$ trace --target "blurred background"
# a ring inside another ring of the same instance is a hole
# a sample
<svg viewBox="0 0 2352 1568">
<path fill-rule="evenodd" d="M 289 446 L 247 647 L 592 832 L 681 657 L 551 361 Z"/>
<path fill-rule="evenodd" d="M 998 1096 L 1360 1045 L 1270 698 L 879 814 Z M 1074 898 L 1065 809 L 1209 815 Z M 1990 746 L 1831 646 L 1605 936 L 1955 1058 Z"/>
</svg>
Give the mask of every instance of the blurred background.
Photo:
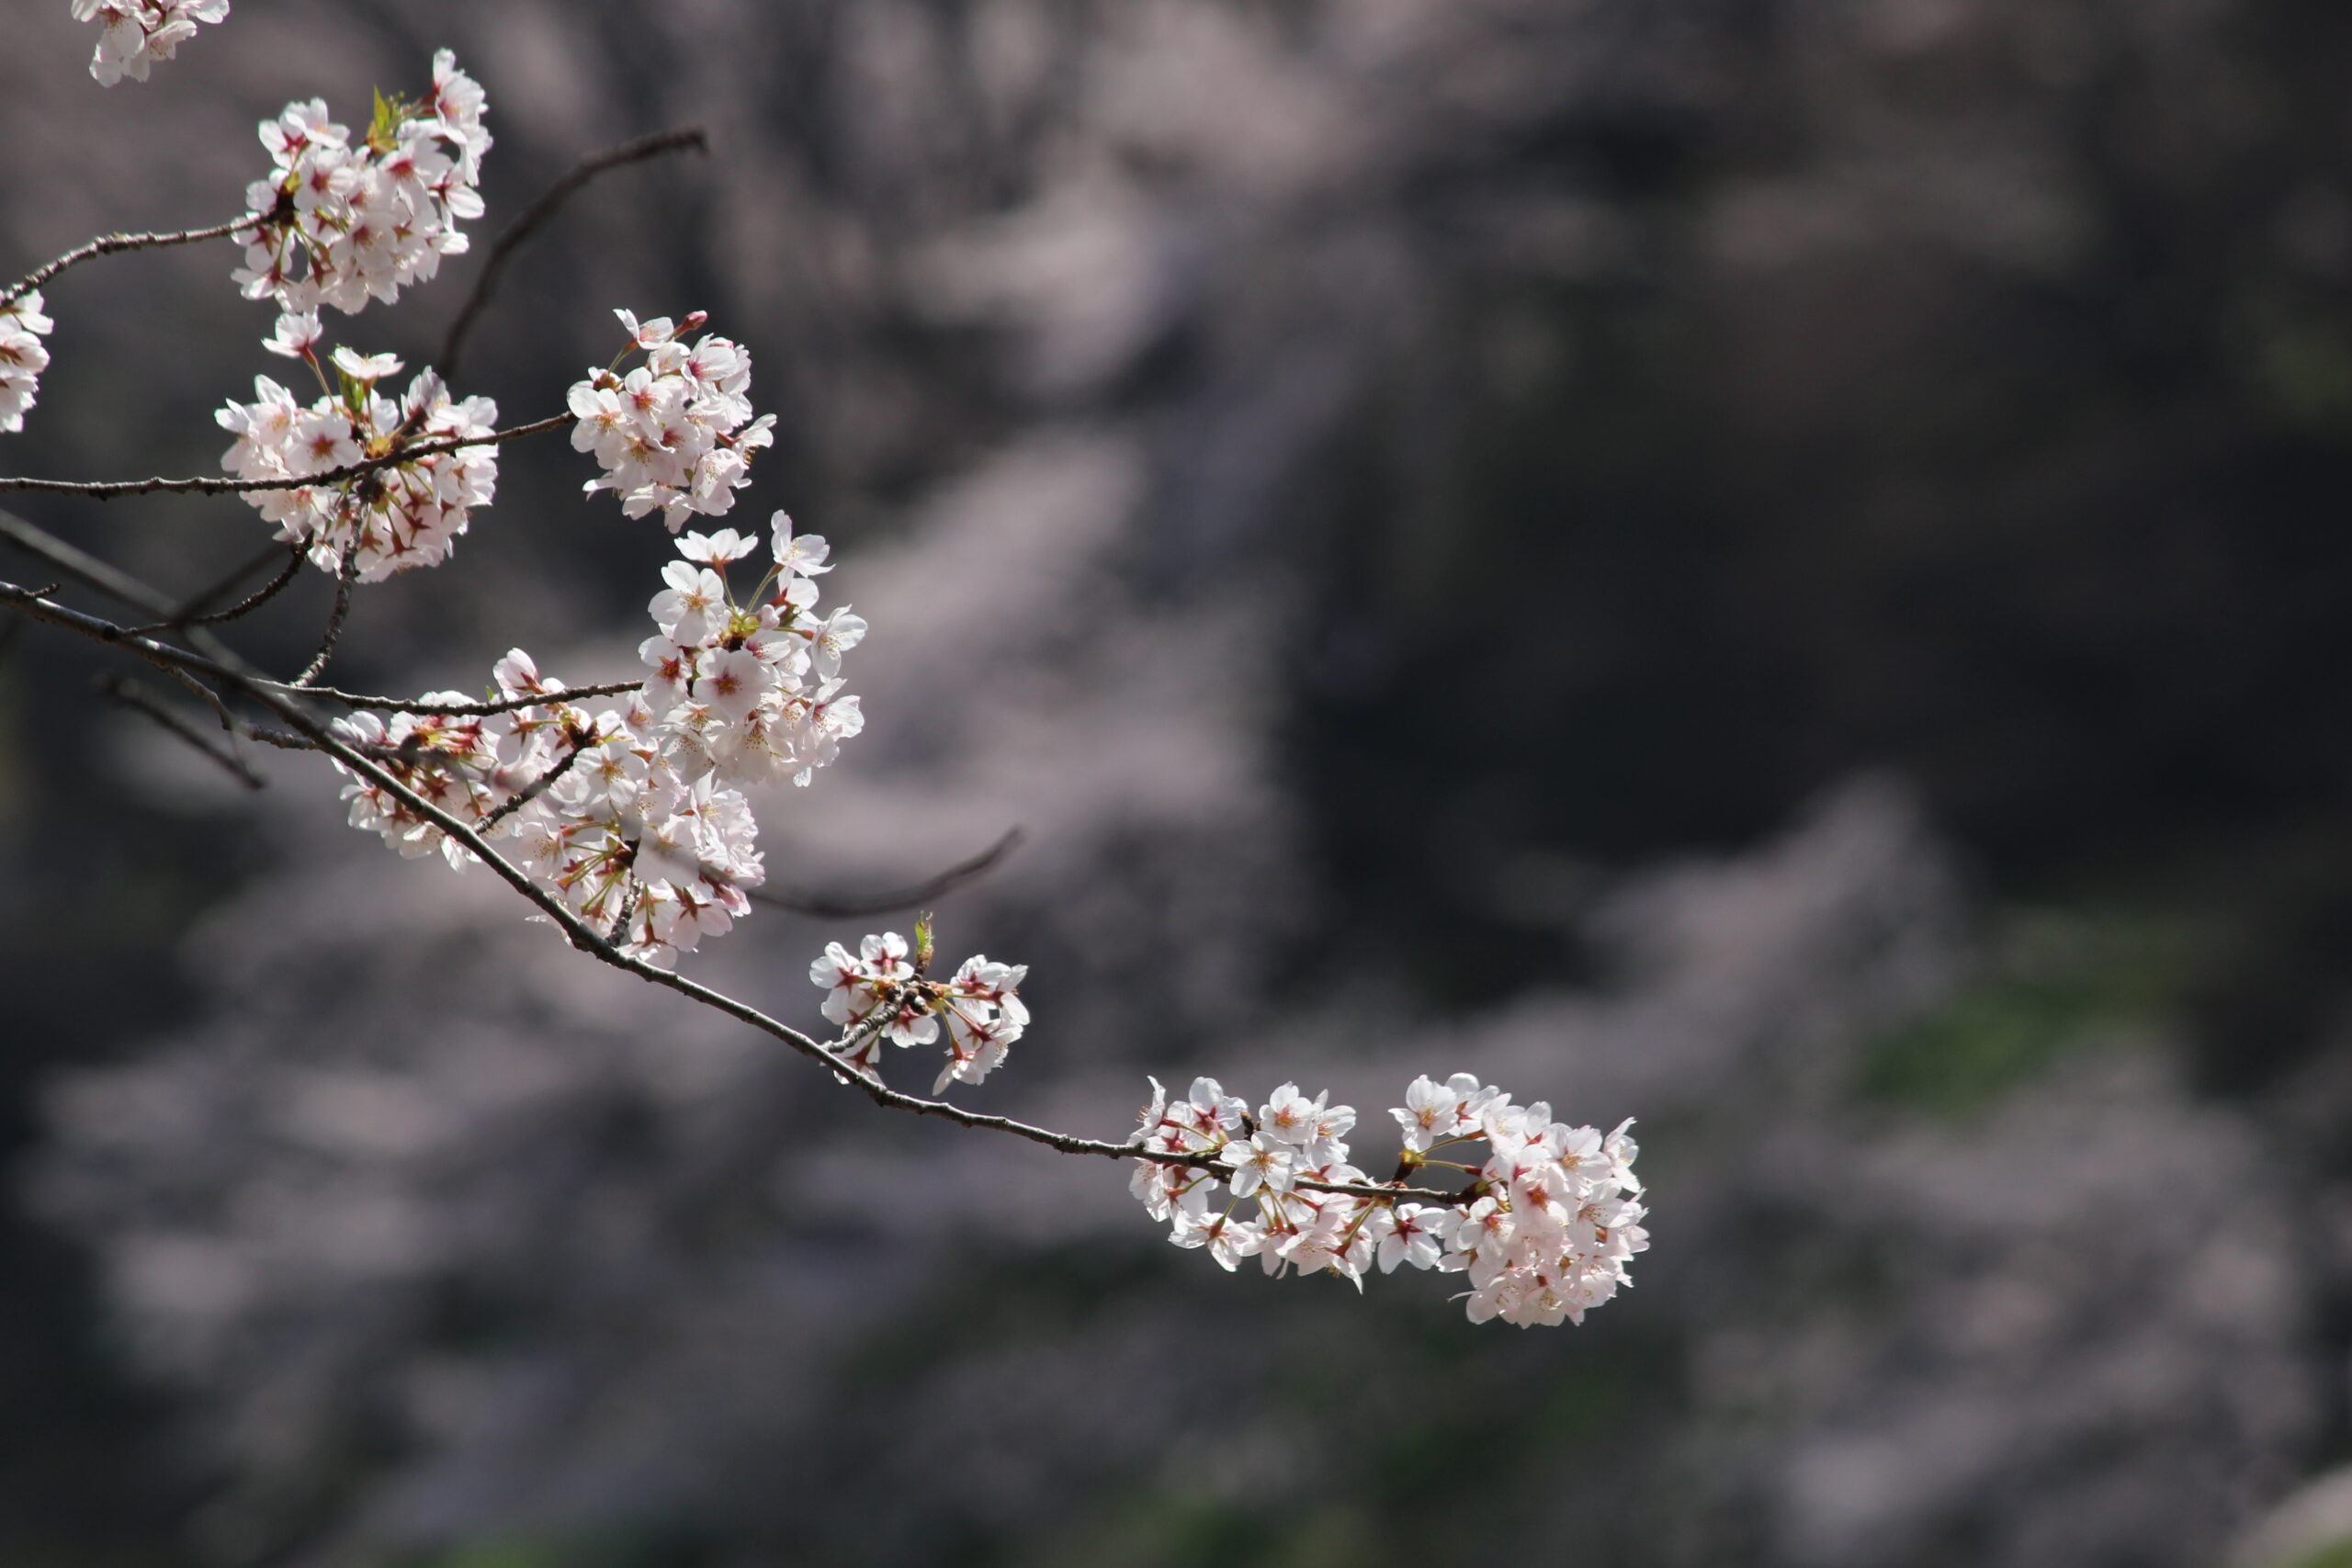
<svg viewBox="0 0 2352 1568">
<path fill-rule="evenodd" d="M 1625 1294 L 1577 1331 L 1468 1326 L 1440 1277 L 1269 1281 L 1169 1247 L 1110 1167 L 875 1113 L 741 1030 L 570 955 L 498 888 L 346 829 L 324 769 L 273 757 L 258 795 L 91 695 L 105 660 L 37 629 L 0 666 L 0 1562 L 27 1568 L 763 1568 L 770 1563 L 1318 1566 L 1496 1561 L 1820 1568 L 2323 1567 L 2352 1559 L 2352 10 L 2321 0 L 245 0 L 146 84 L 99 90 L 64 0 L 8 0 L 0 60 L 0 271 L 12 275 L 96 231 L 220 221 L 266 165 L 253 123 L 312 94 L 362 120 L 370 88 L 417 89 L 445 44 L 489 91 L 486 238 L 582 152 L 669 124 L 708 126 L 713 152 L 602 180 L 518 261 L 458 385 L 530 420 L 618 344 L 610 310 L 712 312 L 781 424 L 734 523 L 786 507 L 837 546 L 829 589 L 874 625 L 848 668 L 872 724 L 812 786 L 760 803 L 771 881 L 844 896 L 915 880 L 1022 827 L 1018 853 L 939 906 L 943 949 L 1029 962 L 1035 1026 L 971 1103 L 1102 1135 L 1125 1129 L 1146 1075 L 1330 1087 L 1374 1122 L 1417 1072 L 1473 1071 L 1584 1122 L 1639 1117 L 1656 1242 Z M 330 678 L 362 690 L 475 689 L 511 644 L 576 683 L 628 672 L 668 536 L 578 491 L 586 464 L 558 442 L 505 448 L 499 495 L 445 566 L 364 592 Z M 56 365 L 0 469 L 78 478 L 210 470 L 226 441 L 209 415 L 276 362 L 217 245 L 101 261 L 50 289 Z M 238 501 L 23 499 L 19 512 L 175 590 L 208 583 L 268 532 Z M 810 954 L 884 924 L 757 914 L 688 971 L 811 1025 Z M 480 265 L 480 247 L 430 287 L 330 327 L 355 348 L 425 357 Z M 241 631 L 251 653 L 291 669 L 316 640 L 329 591 L 315 575 Z"/>
</svg>

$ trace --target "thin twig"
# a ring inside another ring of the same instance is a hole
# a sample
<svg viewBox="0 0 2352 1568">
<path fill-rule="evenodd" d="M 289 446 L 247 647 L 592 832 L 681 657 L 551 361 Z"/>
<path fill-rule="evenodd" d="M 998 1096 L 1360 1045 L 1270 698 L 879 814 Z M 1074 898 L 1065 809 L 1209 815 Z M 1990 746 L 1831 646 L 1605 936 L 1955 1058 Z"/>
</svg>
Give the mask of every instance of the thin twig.
<svg viewBox="0 0 2352 1568">
<path fill-rule="evenodd" d="M 340 638 L 351 601 L 351 591 L 356 576 L 358 545 L 356 539 L 345 546 L 337 575 L 335 594 L 329 620 L 317 653 L 288 686 L 297 690 L 306 687 L 324 668 L 331 659 Z"/>
<path fill-rule="evenodd" d="M 259 590 L 226 610 L 174 620 L 174 627 L 204 626 L 224 624 L 240 618 L 257 610 L 287 587 L 298 574 L 305 558 L 306 551 L 298 544 L 289 551 L 289 558 L 279 572 Z"/>
<path fill-rule="evenodd" d="M 175 667 L 168 671 L 177 682 L 205 702 L 215 713 L 222 728 L 234 733 L 238 727 L 238 721 L 219 694 L 186 670 Z"/>
<path fill-rule="evenodd" d="M 424 697 L 393 697 L 345 692 L 335 688 L 264 680 L 260 683 L 311 697 L 331 701 L 354 708 L 457 716 L 481 716 L 511 712 L 535 706 L 550 706 L 583 698 L 622 694 L 639 691 L 643 682 L 626 682 L 550 691 L 503 699 L 474 702 L 427 701 Z"/>
<path fill-rule="evenodd" d="M 313 473 L 278 479 L 243 479 L 159 477 L 136 480 L 83 482 L 17 477 L 0 477 L 0 491 L 65 494 L 101 500 L 152 493 L 234 494 L 334 484 L 380 469 L 403 465 L 425 457 L 499 444 L 571 425 L 577 417 L 567 412 L 529 423 L 478 436 L 447 438 L 405 446 L 379 457 L 368 458 Z"/>
<path fill-rule="evenodd" d="M 923 906 L 987 874 L 1016 848 L 1024 837 L 1022 829 L 1014 826 L 982 852 L 919 883 L 897 890 L 859 897 L 792 888 L 763 887 L 747 891 L 752 901 L 802 914 L 826 919 L 861 919 Z"/>
<path fill-rule="evenodd" d="M 824 1044 L 746 1003 L 624 952 L 489 844 L 474 828 L 418 794 L 362 750 L 339 738 L 290 697 L 239 674 L 233 683 L 319 750 L 455 840 L 548 918 L 574 947 L 623 972 L 670 989 L 766 1034 L 858 1088 L 879 1106 L 948 1121 L 968 1128 L 1006 1134 L 1066 1153 L 1211 1169 L 1223 1168 L 1213 1155 L 1148 1150 L 1136 1140 L 1115 1143 L 1078 1136 L 894 1089 L 854 1068 Z M 219 672 L 217 664 L 54 603 L 31 590 L 0 581 L 0 599 L 13 604 L 21 613 L 155 661 Z M 1351 1184 L 1302 1180 L 1295 1185 L 1314 1190 L 1393 1201 L 1405 1199 L 1452 1204 L 1465 1201 L 1467 1194 L 1395 1185 Z"/>
<path fill-rule="evenodd" d="M 99 681 L 98 691 L 119 705 L 142 715 L 232 774 L 249 789 L 258 791 L 266 787 L 266 781 L 234 753 L 220 747 L 207 735 L 141 686 L 121 677 L 109 675 Z"/>
<path fill-rule="evenodd" d="M 174 624 L 181 624 L 202 614 L 256 570 L 283 555 L 299 553 L 301 546 L 277 540 L 242 562 L 206 589 L 184 600 Z"/>
<path fill-rule="evenodd" d="M 453 379 L 464 344 L 514 254 L 545 224 L 571 196 L 604 172 L 687 148 L 707 153 L 707 138 L 703 129 L 692 126 L 656 132 L 586 157 L 559 179 L 498 236 L 467 300 L 450 325 L 433 364 L 446 380 Z"/>
<path fill-rule="evenodd" d="M 513 797 L 483 817 L 480 826 L 484 833 L 542 795 L 571 770 L 585 751 L 584 738 L 574 731 L 571 749 L 563 758 L 544 772 Z"/>
<path fill-rule="evenodd" d="M 95 238 L 34 269 L 0 294 L 1 310 L 68 268 L 94 257 L 134 250 L 169 246 L 226 237 L 258 222 L 266 214 L 248 213 L 228 222 L 206 228 L 166 232 L 117 233 Z"/>
<path fill-rule="evenodd" d="M 256 611 L 293 581 L 305 557 L 303 545 L 276 545 L 246 561 L 211 587 L 184 602 L 172 618 L 132 629 L 144 633 L 172 630 L 191 626 L 222 625 Z M 263 587 L 228 609 L 213 613 L 203 613 L 206 607 L 219 599 L 259 567 L 282 552 L 287 558 L 280 570 Z"/>
</svg>

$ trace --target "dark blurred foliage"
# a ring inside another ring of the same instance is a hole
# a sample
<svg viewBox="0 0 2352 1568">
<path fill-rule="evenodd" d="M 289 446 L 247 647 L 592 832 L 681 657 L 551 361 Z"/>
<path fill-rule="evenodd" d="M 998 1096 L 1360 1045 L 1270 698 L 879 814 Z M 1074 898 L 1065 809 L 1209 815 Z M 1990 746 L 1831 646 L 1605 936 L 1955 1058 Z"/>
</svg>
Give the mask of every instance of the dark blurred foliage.
<svg viewBox="0 0 2352 1568">
<path fill-rule="evenodd" d="M 608 349 L 607 308 L 705 309 L 750 345 L 782 436 L 754 495 L 836 539 L 847 593 L 875 620 L 863 752 L 768 818 L 771 863 L 797 883 L 886 884 L 1026 822 L 1031 849 L 948 916 L 1036 970 L 1039 1024 L 989 1103 L 1113 1125 L 1146 1070 L 1329 1077 L 1373 1116 L 1411 1073 L 1468 1065 L 1591 1120 L 1643 1116 L 1659 1189 L 1642 1287 L 1573 1336 L 1472 1333 L 1432 1290 L 1235 1281 L 1158 1244 L 1112 1174 L 875 1124 L 667 1009 L 599 987 L 491 897 L 339 829 L 316 773 L 282 768 L 258 813 L 96 705 L 96 657 L 35 633 L 0 665 L 0 1130 L 34 1210 L 0 1233 L 0 1561 L 78 1567 L 211 1559 L 448 1568 L 695 1568 L 789 1562 L 1340 1563 L 1529 1551 L 1674 1564 L 2202 1563 L 2295 1481 L 2343 1457 L 2352 1239 L 2343 953 L 2352 946 L 2352 13 L 2321 0 L 1193 0 L 241 6 L 146 85 L 96 90 L 63 3 L 23 3 L 0 61 L 0 250 L 26 264 L 101 229 L 217 220 L 260 165 L 247 126 L 291 96 L 353 106 L 451 43 L 492 95 L 491 226 L 585 150 L 673 122 L 710 124 L 709 161 L 622 175 L 585 194 L 518 268 L 468 379 L 523 419 Z M 499 503 L 446 567 L 369 595 L 336 675 L 374 689 L 471 684 L 510 641 L 600 671 L 624 661 L 663 540 L 590 505 L 560 448 L 509 448 Z M 98 263 L 51 290 L 58 366 L 0 466 L 58 475 L 196 471 L 218 457 L 209 410 L 267 363 L 211 249 Z M 175 587 L 203 583 L 262 534 L 232 502 L 21 509 Z M 783 1009 L 823 930 L 780 921 L 730 937 L 718 976 Z M 343 336 L 423 354 L 471 265 Z M 324 612 L 315 581 L 252 629 L 255 653 L 293 664 Z M 845 1223 L 863 1179 L 907 1194 L 900 1231 Z M 1058 1217 L 1013 1223 L 986 1201 L 1001 1186 Z"/>
</svg>

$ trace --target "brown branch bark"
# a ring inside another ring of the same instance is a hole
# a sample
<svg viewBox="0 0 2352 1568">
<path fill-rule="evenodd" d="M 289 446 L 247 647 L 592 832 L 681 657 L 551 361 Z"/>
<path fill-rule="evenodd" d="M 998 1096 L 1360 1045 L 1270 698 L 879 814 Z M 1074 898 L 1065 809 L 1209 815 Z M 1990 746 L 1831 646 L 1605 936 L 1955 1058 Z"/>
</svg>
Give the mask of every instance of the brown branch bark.
<svg viewBox="0 0 2352 1568">
<path fill-rule="evenodd" d="M 1018 846 L 1024 834 L 1014 826 L 979 853 L 918 883 L 888 892 L 859 897 L 789 888 L 762 887 L 747 891 L 752 901 L 808 916 L 827 919 L 859 919 L 918 908 L 987 875 Z"/>
<path fill-rule="evenodd" d="M 132 629 L 148 633 L 194 626 L 223 625 L 257 610 L 289 584 L 299 571 L 306 552 L 300 544 L 276 547 L 256 556 L 212 587 L 185 602 L 171 619 Z M 260 589 L 227 609 L 206 614 L 206 608 L 274 556 L 282 553 L 288 557 L 280 570 Z"/>
<path fill-rule="evenodd" d="M 474 437 L 450 437 L 408 446 L 380 457 L 365 459 L 314 473 L 267 479 L 155 477 L 144 479 L 110 481 L 71 481 L 23 477 L 0 477 L 0 491 L 62 494 L 101 500 L 152 493 L 195 494 L 236 494 L 337 483 L 384 468 L 400 466 L 424 457 L 499 444 L 572 425 L 577 418 L 568 412 L 523 425 Z"/>
<path fill-rule="evenodd" d="M 330 700 L 352 708 L 443 715 L 452 716 L 480 716 L 516 711 L 526 707 L 561 704 L 592 697 L 623 694 L 640 690 L 641 681 L 582 686 L 509 698 L 474 702 L 429 702 L 421 697 L 396 697 L 344 692 L 335 688 L 312 685 L 300 688 L 302 695 Z M 266 682 L 288 690 L 294 689 L 291 682 Z"/>
<path fill-rule="evenodd" d="M 164 232 L 117 233 L 95 238 L 35 268 L 0 293 L 0 309 L 4 309 L 27 293 L 46 284 L 50 279 L 79 263 L 103 255 L 141 249 L 158 248 L 227 237 L 259 221 L 265 214 L 248 213 L 227 222 L 205 228 Z"/>
<path fill-rule="evenodd" d="M 337 574 L 335 593 L 331 614 L 317 653 L 289 684 L 296 689 L 308 688 L 331 660 L 339 641 L 349 610 L 357 568 L 357 545 L 355 541 L 345 547 Z"/>
<path fill-rule="evenodd" d="M 512 255 L 552 218 L 569 197 L 603 173 L 675 152 L 689 150 L 707 152 L 707 137 L 701 128 L 690 126 L 656 132 L 585 157 L 558 180 L 497 237 L 467 299 L 449 327 L 433 364 L 446 380 L 452 379 L 466 340 L 490 299 Z"/>
</svg>

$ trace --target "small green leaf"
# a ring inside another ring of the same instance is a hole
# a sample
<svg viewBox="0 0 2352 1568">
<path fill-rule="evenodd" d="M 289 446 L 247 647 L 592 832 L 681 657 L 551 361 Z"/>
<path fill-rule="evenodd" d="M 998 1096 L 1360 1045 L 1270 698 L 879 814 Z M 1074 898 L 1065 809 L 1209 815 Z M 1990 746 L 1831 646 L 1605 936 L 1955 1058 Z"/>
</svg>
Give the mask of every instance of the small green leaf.
<svg viewBox="0 0 2352 1568">
<path fill-rule="evenodd" d="M 397 98 L 387 98 L 379 87 L 373 92 L 373 114 L 366 140 L 369 146 L 379 151 L 388 150 L 393 145 L 398 127 L 404 116 L 401 106 Z"/>
</svg>

